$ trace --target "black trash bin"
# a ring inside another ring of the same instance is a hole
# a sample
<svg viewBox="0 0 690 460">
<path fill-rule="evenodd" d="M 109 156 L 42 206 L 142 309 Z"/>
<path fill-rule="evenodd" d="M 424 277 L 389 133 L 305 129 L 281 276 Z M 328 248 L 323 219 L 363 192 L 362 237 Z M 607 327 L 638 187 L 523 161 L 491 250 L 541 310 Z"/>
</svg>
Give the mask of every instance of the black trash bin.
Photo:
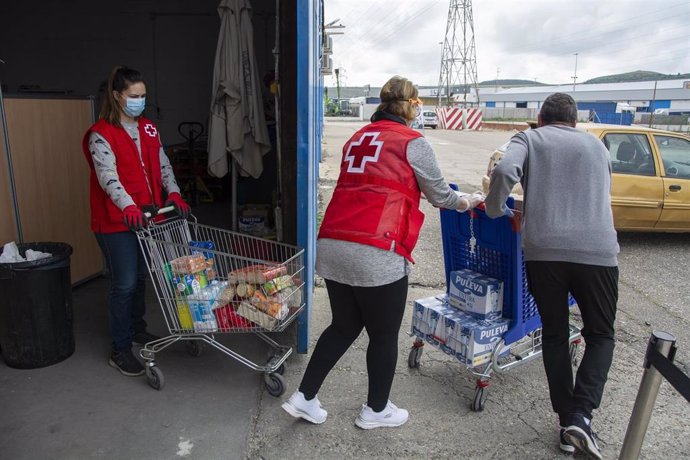
<svg viewBox="0 0 690 460">
<path fill-rule="evenodd" d="M 36 243 L 18 244 L 19 250 L 23 257 L 27 249 L 53 254 L 51 257 L 34 261 L 0 264 L 0 347 L 5 363 L 11 367 L 25 369 L 44 367 L 61 361 L 72 355 L 74 351 L 73 309 L 70 273 L 70 256 L 73 250 L 71 246 L 64 243 L 42 242 Z"/>
</svg>

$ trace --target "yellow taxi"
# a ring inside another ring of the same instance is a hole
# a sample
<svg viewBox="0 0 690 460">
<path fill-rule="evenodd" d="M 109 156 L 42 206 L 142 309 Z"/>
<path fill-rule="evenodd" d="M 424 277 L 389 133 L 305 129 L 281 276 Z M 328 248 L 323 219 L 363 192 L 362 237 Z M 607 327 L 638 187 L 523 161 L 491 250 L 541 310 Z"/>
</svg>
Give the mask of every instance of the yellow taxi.
<svg viewBox="0 0 690 460">
<path fill-rule="evenodd" d="M 690 137 L 683 134 L 649 128 L 635 125 L 627 126 L 587 123 L 578 123 L 577 127 L 595 136 L 602 141 L 610 153 L 612 172 L 612 206 L 615 228 L 620 231 L 690 232 Z M 508 144 L 504 144 L 492 154 L 483 183 L 484 193 L 488 193 L 489 182 L 491 173 L 502 157 Z M 522 196 L 522 188 L 518 183 L 512 192 Z"/>
</svg>

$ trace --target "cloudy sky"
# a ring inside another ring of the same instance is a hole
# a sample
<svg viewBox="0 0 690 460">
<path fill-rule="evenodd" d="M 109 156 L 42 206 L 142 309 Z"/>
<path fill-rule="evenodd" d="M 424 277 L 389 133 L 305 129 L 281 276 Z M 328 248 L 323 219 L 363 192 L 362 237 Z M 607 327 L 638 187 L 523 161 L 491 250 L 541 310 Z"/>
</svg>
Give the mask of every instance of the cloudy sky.
<svg viewBox="0 0 690 460">
<path fill-rule="evenodd" d="M 690 0 L 474 0 L 473 11 L 478 80 L 509 79 L 528 79 L 551 84 L 572 83 L 577 52 L 577 81 L 582 82 L 595 77 L 638 70 L 645 70 L 673 74 L 690 72 Z M 344 35 L 333 35 L 333 62 L 335 68 L 341 68 L 341 86 L 382 85 L 391 75 L 400 74 L 420 85 L 438 85 L 441 57 L 448 16 L 449 0 L 325 0 L 325 23 L 337 20 L 345 26 Z M 326 85 L 335 87 L 335 77 L 326 77 Z"/>
</svg>

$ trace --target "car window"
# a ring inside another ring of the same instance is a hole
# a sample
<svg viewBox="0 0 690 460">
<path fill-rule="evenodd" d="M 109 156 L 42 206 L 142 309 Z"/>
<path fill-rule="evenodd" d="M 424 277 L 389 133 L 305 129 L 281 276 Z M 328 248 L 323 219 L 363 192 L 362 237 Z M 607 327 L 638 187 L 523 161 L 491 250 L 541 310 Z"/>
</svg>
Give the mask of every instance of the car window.
<svg viewBox="0 0 690 460">
<path fill-rule="evenodd" d="M 662 159 L 664 165 L 665 175 L 669 177 L 673 177 L 690 178 L 690 141 L 680 138 L 668 136 L 655 135 L 654 138 Z"/>
<path fill-rule="evenodd" d="M 427 117 L 435 117 L 436 115 L 436 113 L 434 112 L 424 112 L 423 115 Z"/>
<path fill-rule="evenodd" d="M 626 133 L 607 133 L 602 140 L 604 144 L 609 150 L 612 168 L 612 172 L 617 173 L 639 175 L 654 176 L 656 173 L 654 162 L 649 142 L 646 135 L 642 134 Z"/>
</svg>

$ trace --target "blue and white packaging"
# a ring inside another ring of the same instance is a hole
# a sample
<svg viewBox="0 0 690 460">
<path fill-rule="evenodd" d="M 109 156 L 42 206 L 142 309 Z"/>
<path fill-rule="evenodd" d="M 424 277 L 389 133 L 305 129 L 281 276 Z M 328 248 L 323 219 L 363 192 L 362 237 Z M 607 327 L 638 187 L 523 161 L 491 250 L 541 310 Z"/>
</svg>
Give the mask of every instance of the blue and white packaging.
<svg viewBox="0 0 690 460">
<path fill-rule="evenodd" d="M 502 317 L 503 295 L 503 282 L 494 278 L 478 273 L 468 269 L 464 269 L 450 272 L 449 301 L 451 305 L 463 311 L 474 315 L 481 319 L 496 319 Z"/>
<path fill-rule="evenodd" d="M 490 361 L 496 347 L 509 328 L 509 320 L 500 318 L 491 320 L 484 320 L 478 319 L 466 313 L 467 321 L 463 329 L 466 348 L 464 357 L 465 363 L 468 367 L 475 367 L 486 363 Z M 504 355 L 510 351 L 507 346 L 502 352 Z"/>
<path fill-rule="evenodd" d="M 412 333 L 447 354 L 453 356 L 468 367 L 475 367 L 489 362 L 498 343 L 508 330 L 510 320 L 501 318 L 489 320 L 483 320 L 471 314 L 454 308 L 449 305 L 447 296 L 435 296 L 415 301 L 412 323 Z M 510 348 L 506 347 L 502 353 L 508 353 Z"/>
<path fill-rule="evenodd" d="M 431 311 L 437 311 L 444 307 L 446 296 L 445 295 L 436 296 L 420 299 L 415 301 L 414 306 L 412 322 L 412 334 L 426 340 L 428 334 L 431 334 L 430 324 L 431 318 Z"/>
</svg>

